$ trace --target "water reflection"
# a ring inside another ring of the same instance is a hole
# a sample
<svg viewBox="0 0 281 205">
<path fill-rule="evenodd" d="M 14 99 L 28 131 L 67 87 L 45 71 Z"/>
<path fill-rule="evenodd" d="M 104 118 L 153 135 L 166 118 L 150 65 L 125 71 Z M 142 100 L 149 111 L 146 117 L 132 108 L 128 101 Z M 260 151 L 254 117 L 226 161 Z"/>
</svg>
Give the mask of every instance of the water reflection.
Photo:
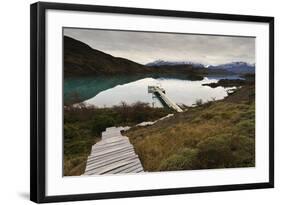
<svg viewBox="0 0 281 205">
<path fill-rule="evenodd" d="M 178 104 L 184 104 L 190 106 L 196 102 L 196 100 L 200 99 L 204 102 L 215 99 L 221 99 L 227 96 L 227 89 L 223 88 L 224 87 L 211 88 L 207 86 L 202 86 L 202 84 L 207 83 L 217 82 L 219 78 L 210 78 L 206 77 L 201 81 L 194 81 L 181 79 L 169 78 L 156 78 L 148 77 L 128 83 L 122 85 L 118 85 L 112 88 L 100 92 L 95 96 L 85 101 L 86 104 L 94 105 L 98 107 L 111 107 L 119 104 L 123 101 L 129 104 L 134 103 L 138 101 L 149 103 L 150 106 L 158 107 L 162 107 L 162 105 L 158 99 L 153 97 L 153 94 L 149 93 L 147 89 L 149 85 L 160 85 L 165 89 L 166 93 L 172 100 Z"/>
</svg>

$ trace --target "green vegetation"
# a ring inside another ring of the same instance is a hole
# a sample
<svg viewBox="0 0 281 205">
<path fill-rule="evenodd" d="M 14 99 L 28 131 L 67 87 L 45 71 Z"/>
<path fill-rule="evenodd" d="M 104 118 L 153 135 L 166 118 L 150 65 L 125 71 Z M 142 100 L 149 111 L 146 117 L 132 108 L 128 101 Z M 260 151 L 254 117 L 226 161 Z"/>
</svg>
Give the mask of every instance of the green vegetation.
<svg viewBox="0 0 281 205">
<path fill-rule="evenodd" d="M 87 157 L 91 150 L 91 146 L 100 140 L 100 135 L 107 127 L 114 126 L 122 126 L 133 125 L 145 121 L 152 121 L 160 118 L 170 113 L 172 111 L 162 108 L 151 108 L 147 104 L 138 102 L 131 106 L 128 106 L 125 102 L 118 106 L 111 108 L 103 108 L 99 109 L 95 107 L 89 107 L 81 106 L 80 108 L 68 106 L 64 108 L 64 175 L 67 176 L 80 175 L 84 173 Z"/>
<path fill-rule="evenodd" d="M 175 116 L 159 122 L 149 127 L 141 128 L 133 128 L 126 132 L 137 153 L 140 157 L 142 163 L 146 171 L 181 170 L 217 168 L 246 167 L 250 167 L 255 166 L 255 116 L 254 85 L 241 87 L 235 93 L 220 101 L 209 102 L 205 104 L 197 103 L 197 107 L 189 108 L 188 112 L 178 113 Z"/>
</svg>

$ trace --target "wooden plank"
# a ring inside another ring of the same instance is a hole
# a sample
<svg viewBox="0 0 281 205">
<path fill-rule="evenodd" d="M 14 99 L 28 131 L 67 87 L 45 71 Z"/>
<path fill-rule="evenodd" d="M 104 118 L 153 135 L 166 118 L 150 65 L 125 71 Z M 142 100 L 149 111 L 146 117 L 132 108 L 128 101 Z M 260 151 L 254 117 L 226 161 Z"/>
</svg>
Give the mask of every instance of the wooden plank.
<svg viewBox="0 0 281 205">
<path fill-rule="evenodd" d="M 110 131 L 119 130 L 120 131 L 124 129 L 123 127 L 108 127 L 107 126 L 106 131 Z"/>
<path fill-rule="evenodd" d="M 120 158 L 124 156 L 125 158 L 125 156 L 128 157 L 136 154 L 132 151 L 127 151 L 129 152 L 125 152 L 121 154 L 120 153 L 120 157 L 115 155 L 116 156 L 109 156 L 97 159 L 92 160 L 91 158 L 88 162 L 87 160 L 87 166 L 89 166 L 95 163 L 103 162 L 109 160 L 116 159 Z"/>
<path fill-rule="evenodd" d="M 125 139 L 124 139 L 120 138 L 122 139 L 112 141 L 108 142 L 110 141 L 106 141 L 104 140 L 103 142 L 92 146 L 93 148 L 98 147 L 104 147 L 104 146 L 116 144 L 121 143 L 130 143 L 129 140 Z"/>
<path fill-rule="evenodd" d="M 125 144 L 122 144 L 111 146 L 104 148 L 92 149 L 91 155 L 94 155 L 92 154 L 97 153 L 109 150 L 116 149 L 122 147 L 132 147 L 132 145 L 127 143 L 123 143 Z"/>
<path fill-rule="evenodd" d="M 127 140 L 129 139 L 125 136 L 121 136 L 123 137 L 114 137 L 107 139 L 103 139 L 101 143 L 108 143 L 112 142 L 119 141 L 127 139 Z"/>
<path fill-rule="evenodd" d="M 102 158 L 105 157 L 112 156 L 127 152 L 128 151 L 134 151 L 134 149 L 132 148 L 128 148 L 120 150 L 113 152 L 108 153 L 101 155 L 97 156 L 95 155 L 91 155 L 91 158 L 96 159 Z"/>
<path fill-rule="evenodd" d="M 106 131 L 109 131 L 116 130 L 117 127 L 108 127 L 107 126 Z"/>
<path fill-rule="evenodd" d="M 123 166 L 112 170 L 105 173 L 106 174 L 113 174 L 124 173 L 126 169 L 127 170 L 133 167 L 135 167 L 139 165 L 139 163 L 137 160 L 135 161 L 134 162 Z"/>
<path fill-rule="evenodd" d="M 115 147 L 102 150 L 96 150 L 98 151 L 94 150 L 96 149 L 92 150 L 91 155 L 96 156 L 102 155 L 108 153 L 117 151 L 128 148 L 132 148 L 134 147 L 130 144 L 126 144 L 122 145 L 119 145 Z"/>
<path fill-rule="evenodd" d="M 142 165 L 139 163 L 137 165 L 123 171 L 121 172 L 124 173 L 137 173 L 139 171 L 143 171 Z"/>
<path fill-rule="evenodd" d="M 121 154 L 126 152 L 133 151 L 134 151 L 134 149 L 130 147 L 128 148 L 122 149 L 114 151 L 115 152 L 110 152 L 98 155 L 91 155 L 92 157 L 92 159 L 98 159 L 112 156 Z"/>
<path fill-rule="evenodd" d="M 112 141 L 104 140 L 99 142 L 92 146 L 93 147 L 97 147 L 111 144 L 118 143 L 126 142 L 130 143 L 128 139 L 126 138 L 121 138 L 117 139 L 116 137 L 116 140 L 110 140 Z"/>
<path fill-rule="evenodd" d="M 111 148 L 122 145 L 131 144 L 128 142 L 121 142 L 119 143 L 105 144 L 102 146 L 96 146 L 94 147 L 93 145 L 92 150 L 101 150 Z"/>
<path fill-rule="evenodd" d="M 110 132 L 112 133 L 104 132 L 102 134 L 102 139 L 113 137 L 122 137 L 121 133 L 119 131 L 117 132 Z"/>
<path fill-rule="evenodd" d="M 110 139 L 111 138 L 120 137 L 120 138 L 123 136 L 115 134 L 111 134 L 109 135 L 104 135 L 102 136 L 102 140 Z"/>
<path fill-rule="evenodd" d="M 108 156 L 114 155 L 118 155 L 125 152 L 130 151 L 134 151 L 134 148 L 131 146 L 127 146 L 125 147 L 124 147 L 112 150 L 105 150 L 101 152 L 93 153 L 91 154 L 92 158 L 96 158 Z"/>
<path fill-rule="evenodd" d="M 105 150 L 110 150 L 116 148 L 125 146 L 129 145 L 133 146 L 131 144 L 125 143 L 124 144 L 120 144 L 115 146 L 110 146 L 104 149 L 101 148 L 97 149 L 92 149 L 91 154 L 92 156 L 92 153 L 95 153 L 95 150 L 100 151 L 98 152 Z"/>
<path fill-rule="evenodd" d="M 87 165 L 86 170 L 87 171 L 94 169 L 95 169 L 109 165 L 116 162 L 120 162 L 120 161 L 133 159 L 137 157 L 135 154 L 131 154 L 133 155 L 126 155 L 122 157 L 114 158 L 111 160 L 104 160 Z"/>
<path fill-rule="evenodd" d="M 121 140 L 117 141 L 108 143 L 105 143 L 94 146 L 92 146 L 92 149 L 99 149 L 108 147 L 113 146 L 115 146 L 123 144 L 129 144 L 131 143 L 127 140 Z"/>
<path fill-rule="evenodd" d="M 121 134 L 121 130 L 120 129 L 117 129 L 113 130 L 107 130 L 102 132 L 102 134 L 108 135 L 109 134 L 115 134 L 113 133 L 117 134 Z"/>
<path fill-rule="evenodd" d="M 134 151 L 129 151 L 122 153 L 118 155 L 110 156 L 105 157 L 97 159 L 96 158 L 94 159 L 89 158 L 87 161 L 87 166 L 92 164 L 101 162 L 108 161 L 121 158 L 123 157 L 127 157 L 130 156 L 135 155 Z"/>
<path fill-rule="evenodd" d="M 133 160 L 124 160 L 124 162 L 120 162 L 116 164 L 101 168 L 101 170 L 97 170 L 97 173 L 100 174 L 108 174 L 109 171 L 117 170 L 118 168 L 122 168 L 123 170 L 124 166 L 136 163 L 135 159 L 131 159 Z M 117 171 L 119 172 L 115 172 L 115 174 L 117 173 L 121 173 L 121 171 Z"/>
<path fill-rule="evenodd" d="M 85 173 L 98 174 L 102 174 L 110 171 L 114 169 L 116 169 L 125 165 L 135 162 L 136 159 L 135 158 L 133 159 L 120 161 L 100 168 L 85 172 Z M 137 156 L 136 157 L 137 159 Z"/>
</svg>

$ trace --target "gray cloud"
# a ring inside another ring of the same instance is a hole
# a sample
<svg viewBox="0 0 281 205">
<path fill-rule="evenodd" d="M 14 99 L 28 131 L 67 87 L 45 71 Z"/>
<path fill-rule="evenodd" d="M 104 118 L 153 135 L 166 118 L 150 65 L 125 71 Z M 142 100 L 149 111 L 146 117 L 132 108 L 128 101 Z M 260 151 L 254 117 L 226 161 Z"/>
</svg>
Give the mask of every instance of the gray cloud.
<svg viewBox="0 0 281 205">
<path fill-rule="evenodd" d="M 255 38 L 251 37 L 238 37 L 205 35 L 183 34 L 158 33 L 144 32 L 122 31 L 87 29 L 80 29 L 64 28 L 64 35 L 72 37 L 87 44 L 93 48 L 110 54 L 114 56 L 122 57 L 144 64 L 160 59 L 170 61 L 191 61 L 206 64 L 213 64 L 213 65 L 237 61 L 244 61 L 250 63 L 255 63 Z"/>
</svg>

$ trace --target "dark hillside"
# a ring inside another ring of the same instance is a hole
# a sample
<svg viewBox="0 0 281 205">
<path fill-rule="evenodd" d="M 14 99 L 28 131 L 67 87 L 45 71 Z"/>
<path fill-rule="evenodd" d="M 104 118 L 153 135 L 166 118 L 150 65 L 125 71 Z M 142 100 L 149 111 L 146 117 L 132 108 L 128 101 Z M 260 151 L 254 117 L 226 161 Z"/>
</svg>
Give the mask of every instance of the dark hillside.
<svg viewBox="0 0 281 205">
<path fill-rule="evenodd" d="M 64 75 L 67 76 L 87 75 L 104 74 L 129 73 L 141 73 L 146 72 L 150 69 L 142 65 L 126 59 L 122 58 L 115 57 L 110 55 L 94 49 L 84 43 L 69 37 L 64 36 Z"/>
</svg>

